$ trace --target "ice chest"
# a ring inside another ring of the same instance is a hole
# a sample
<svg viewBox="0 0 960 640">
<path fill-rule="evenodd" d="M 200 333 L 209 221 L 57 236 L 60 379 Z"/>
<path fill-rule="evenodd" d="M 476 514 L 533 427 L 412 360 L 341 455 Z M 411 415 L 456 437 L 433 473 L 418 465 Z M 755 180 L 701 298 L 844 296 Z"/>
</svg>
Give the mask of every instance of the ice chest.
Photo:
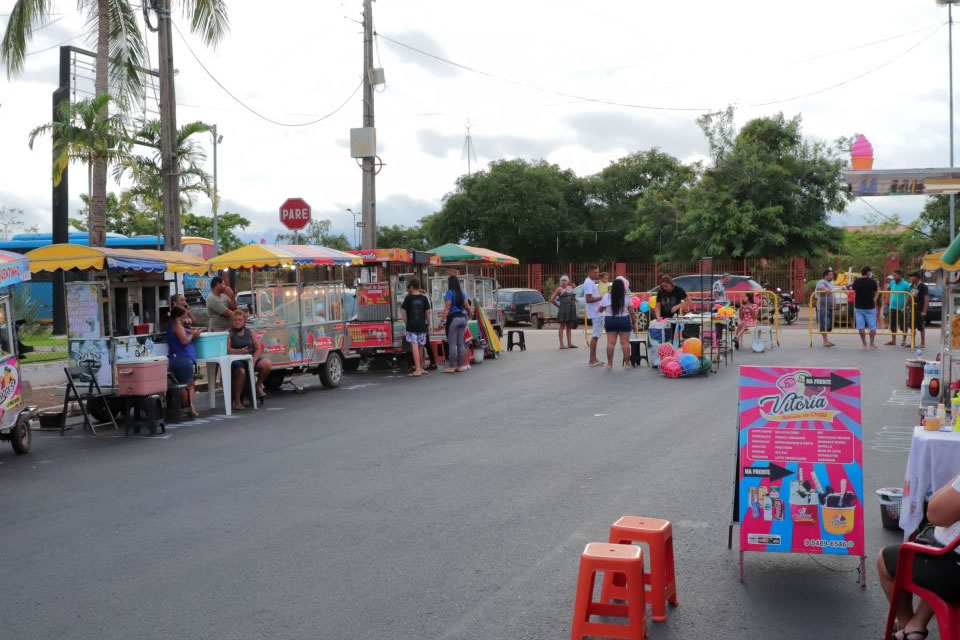
<svg viewBox="0 0 960 640">
<path fill-rule="evenodd" d="M 117 389 L 119 395 L 142 396 L 165 393 L 167 389 L 167 379 L 168 359 L 163 356 L 117 360 Z"/>
<path fill-rule="evenodd" d="M 227 355 L 227 348 L 228 332 L 204 332 L 193 340 L 198 360 L 199 359 L 218 357 Z"/>
</svg>

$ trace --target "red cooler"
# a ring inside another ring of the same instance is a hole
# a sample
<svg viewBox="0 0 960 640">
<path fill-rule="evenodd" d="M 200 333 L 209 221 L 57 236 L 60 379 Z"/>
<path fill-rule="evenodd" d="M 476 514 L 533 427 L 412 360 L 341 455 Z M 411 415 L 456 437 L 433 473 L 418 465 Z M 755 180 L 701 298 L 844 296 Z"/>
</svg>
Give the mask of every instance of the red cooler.
<svg viewBox="0 0 960 640">
<path fill-rule="evenodd" d="M 919 389 L 922 387 L 924 372 L 925 361 L 921 359 L 906 359 L 906 385 L 908 388 Z"/>
<path fill-rule="evenodd" d="M 117 391 L 119 395 L 142 396 L 166 393 L 168 360 L 166 356 L 155 356 L 142 358 L 119 360 L 117 364 Z"/>
</svg>

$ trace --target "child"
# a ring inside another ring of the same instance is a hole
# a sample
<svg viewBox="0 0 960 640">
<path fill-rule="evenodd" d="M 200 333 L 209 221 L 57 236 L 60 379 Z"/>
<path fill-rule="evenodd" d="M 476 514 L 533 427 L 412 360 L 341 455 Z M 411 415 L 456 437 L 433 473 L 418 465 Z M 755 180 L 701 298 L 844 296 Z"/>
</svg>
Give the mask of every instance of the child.
<svg viewBox="0 0 960 640">
<path fill-rule="evenodd" d="M 738 345 L 742 337 L 749 328 L 756 327 L 757 321 L 757 307 L 754 301 L 754 297 L 752 293 L 748 293 L 745 297 L 744 301 L 740 306 L 738 312 L 739 323 L 735 333 L 734 340 Z"/>
<path fill-rule="evenodd" d="M 609 293 L 611 285 L 610 280 L 610 274 L 607 272 L 602 272 L 600 275 L 600 282 L 597 283 L 597 287 L 599 291 L 601 297 Z"/>
<path fill-rule="evenodd" d="M 423 368 L 423 350 L 428 341 L 430 300 L 420 291 L 420 281 L 416 278 L 412 278 L 408 285 L 408 294 L 401 305 L 401 309 L 406 328 L 406 340 L 410 344 L 415 366 L 414 370 L 409 377 L 419 377 L 426 374 Z"/>
</svg>

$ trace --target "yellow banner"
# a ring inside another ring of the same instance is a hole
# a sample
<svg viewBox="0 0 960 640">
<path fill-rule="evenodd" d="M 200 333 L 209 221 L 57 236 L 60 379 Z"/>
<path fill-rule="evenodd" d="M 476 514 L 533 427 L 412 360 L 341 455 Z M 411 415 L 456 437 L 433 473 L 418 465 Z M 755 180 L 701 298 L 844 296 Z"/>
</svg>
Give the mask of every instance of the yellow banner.
<svg viewBox="0 0 960 640">
<path fill-rule="evenodd" d="M 779 422 L 815 421 L 828 422 L 832 422 L 834 417 L 839 412 L 827 410 L 812 410 L 808 411 L 795 412 L 779 415 L 772 415 L 762 411 L 761 412 L 762 417 L 768 421 Z"/>
</svg>

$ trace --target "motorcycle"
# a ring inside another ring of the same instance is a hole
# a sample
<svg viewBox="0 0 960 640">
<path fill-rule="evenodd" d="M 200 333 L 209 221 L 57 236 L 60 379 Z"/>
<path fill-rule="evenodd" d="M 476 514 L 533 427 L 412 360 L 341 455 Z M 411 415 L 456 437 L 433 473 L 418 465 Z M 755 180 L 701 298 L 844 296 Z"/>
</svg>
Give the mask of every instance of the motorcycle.
<svg viewBox="0 0 960 640">
<path fill-rule="evenodd" d="M 799 312 L 799 306 L 795 301 L 793 297 L 793 292 L 784 292 L 778 287 L 774 290 L 778 293 L 780 311 L 783 322 L 787 325 L 791 325 L 798 318 Z"/>
</svg>

